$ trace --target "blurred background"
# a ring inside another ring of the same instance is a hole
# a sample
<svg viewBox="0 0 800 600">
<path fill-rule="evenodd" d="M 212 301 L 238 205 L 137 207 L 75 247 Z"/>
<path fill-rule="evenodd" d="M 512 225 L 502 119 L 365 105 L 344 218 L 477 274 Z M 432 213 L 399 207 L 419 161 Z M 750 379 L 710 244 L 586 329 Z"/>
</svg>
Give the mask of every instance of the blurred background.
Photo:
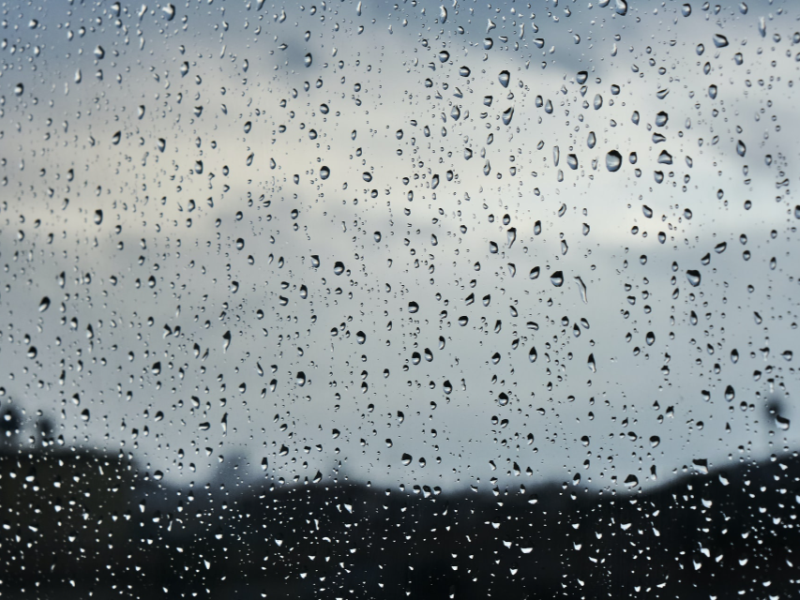
<svg viewBox="0 0 800 600">
<path fill-rule="evenodd" d="M 134 4 L 77 2 L 3 3 L 0 84 L 0 390 L 3 593 L 4 597 L 218 596 L 233 593 L 246 597 L 525 596 L 783 597 L 796 594 L 798 435 L 795 420 L 798 203 L 790 193 L 798 143 L 793 134 L 800 29 L 792 2 L 705 3 L 575 2 L 379 2 Z"/>
</svg>

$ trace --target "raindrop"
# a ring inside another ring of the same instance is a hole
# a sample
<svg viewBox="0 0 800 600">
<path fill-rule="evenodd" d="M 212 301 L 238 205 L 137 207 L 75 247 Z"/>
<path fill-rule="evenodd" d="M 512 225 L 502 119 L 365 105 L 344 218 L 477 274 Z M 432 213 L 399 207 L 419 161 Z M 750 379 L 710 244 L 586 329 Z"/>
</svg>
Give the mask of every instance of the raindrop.
<svg viewBox="0 0 800 600">
<path fill-rule="evenodd" d="M 578 166 L 578 160 L 576 155 L 574 154 L 568 154 L 567 159 L 567 163 L 569 167 L 573 170 L 577 170 Z"/>
<path fill-rule="evenodd" d="M 513 245 L 515 240 L 516 240 L 516 228 L 511 227 L 507 232 L 507 240 L 509 248 Z"/>
<path fill-rule="evenodd" d="M 616 150 L 612 150 L 607 153 L 606 160 L 606 166 L 609 172 L 615 172 L 619 170 L 622 164 L 622 157 L 620 153 Z"/>
<path fill-rule="evenodd" d="M 501 85 L 505 88 L 507 88 L 509 84 L 510 80 L 510 74 L 508 70 L 504 70 L 500 72 L 499 77 L 499 81 Z"/>
<path fill-rule="evenodd" d="M 587 288 L 585 284 L 580 276 L 575 276 L 574 279 L 578 287 L 581 299 L 584 304 L 588 304 Z"/>
<path fill-rule="evenodd" d="M 695 270 L 689 270 L 685 273 L 690 284 L 694 287 L 700 286 L 701 281 L 701 276 L 699 271 Z"/>
</svg>

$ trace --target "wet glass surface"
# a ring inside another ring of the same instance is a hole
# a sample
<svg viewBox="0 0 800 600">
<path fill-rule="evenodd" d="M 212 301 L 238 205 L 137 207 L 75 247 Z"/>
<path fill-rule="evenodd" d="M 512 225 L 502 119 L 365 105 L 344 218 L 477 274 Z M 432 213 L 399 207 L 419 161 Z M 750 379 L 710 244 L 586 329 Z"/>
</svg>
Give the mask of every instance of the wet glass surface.
<svg viewBox="0 0 800 600">
<path fill-rule="evenodd" d="M 793 2 L 462 2 L 192 2 L 146 4 L 75 2 L 3 3 L 0 24 L 0 556 L 0 595 L 5 598 L 463 598 L 518 597 L 788 598 L 797 595 L 800 499 L 796 393 L 798 203 L 792 189 L 800 142 L 795 134 L 800 31 Z"/>
</svg>

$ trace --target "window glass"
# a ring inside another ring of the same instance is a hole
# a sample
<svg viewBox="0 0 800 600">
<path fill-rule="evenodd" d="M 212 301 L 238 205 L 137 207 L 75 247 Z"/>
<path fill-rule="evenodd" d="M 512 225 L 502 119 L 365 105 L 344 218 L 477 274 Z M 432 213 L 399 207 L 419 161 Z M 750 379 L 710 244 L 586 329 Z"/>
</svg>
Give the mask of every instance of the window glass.
<svg viewBox="0 0 800 600">
<path fill-rule="evenodd" d="M 154 2 L 73 1 L 3 3 L 0 18 L 0 550 L 0 595 L 5 598 L 245 598 L 524 597 L 789 598 L 798 594 L 800 476 L 797 395 L 798 202 L 792 188 L 800 144 L 796 136 L 800 29 L 794 2 L 468 1 Z"/>
</svg>

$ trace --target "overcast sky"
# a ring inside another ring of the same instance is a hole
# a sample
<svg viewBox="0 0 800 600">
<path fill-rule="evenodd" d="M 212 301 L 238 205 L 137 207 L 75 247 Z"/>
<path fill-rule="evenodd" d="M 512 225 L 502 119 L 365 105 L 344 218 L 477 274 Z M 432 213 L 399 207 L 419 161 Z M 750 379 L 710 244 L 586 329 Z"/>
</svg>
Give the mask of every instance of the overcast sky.
<svg viewBox="0 0 800 600">
<path fill-rule="evenodd" d="M 249 462 L 248 476 L 295 479 L 343 475 L 384 485 L 487 486 L 494 476 L 502 487 L 557 479 L 595 488 L 654 485 L 688 468 L 716 467 L 797 449 L 795 413 L 797 314 L 796 201 L 790 196 L 797 164 L 795 7 L 790 3 L 749 2 L 704 10 L 701 3 L 634 4 L 561 2 L 525 3 L 334 2 L 299 5 L 192 2 L 178 5 L 66 3 L 5 7 L 0 86 L 3 197 L 0 212 L 2 405 L 24 408 L 29 422 L 21 443 L 27 448 L 38 409 L 51 418 L 66 445 L 130 452 L 142 465 L 176 483 L 213 479 L 221 458 Z M 782 397 L 781 421 L 767 415 L 767 400 Z"/>
</svg>

